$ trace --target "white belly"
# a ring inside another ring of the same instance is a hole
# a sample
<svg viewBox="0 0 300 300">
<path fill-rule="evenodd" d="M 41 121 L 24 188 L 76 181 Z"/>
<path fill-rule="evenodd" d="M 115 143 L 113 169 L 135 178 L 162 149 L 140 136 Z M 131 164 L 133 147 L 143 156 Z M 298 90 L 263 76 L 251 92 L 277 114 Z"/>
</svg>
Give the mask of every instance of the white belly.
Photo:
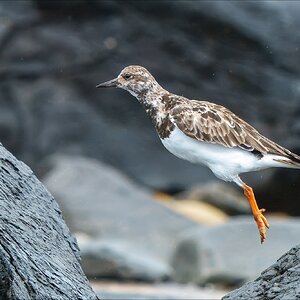
<svg viewBox="0 0 300 300">
<path fill-rule="evenodd" d="M 267 168 L 276 164 L 273 160 L 263 158 L 259 160 L 256 156 L 249 152 L 238 148 L 229 148 L 221 145 L 198 141 L 185 135 L 182 131 L 175 127 L 175 129 L 167 139 L 161 139 L 163 144 L 171 153 L 180 158 L 191 162 L 208 166 L 217 177 L 226 181 L 231 181 L 235 179 L 238 174 L 251 171 Z"/>
</svg>

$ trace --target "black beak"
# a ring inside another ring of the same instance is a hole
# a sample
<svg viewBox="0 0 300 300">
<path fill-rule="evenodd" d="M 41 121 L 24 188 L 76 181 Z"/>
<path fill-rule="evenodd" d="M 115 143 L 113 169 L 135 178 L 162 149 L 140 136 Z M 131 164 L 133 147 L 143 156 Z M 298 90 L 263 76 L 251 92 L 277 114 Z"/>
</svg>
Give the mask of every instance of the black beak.
<svg viewBox="0 0 300 300">
<path fill-rule="evenodd" d="M 117 87 L 117 78 L 111 80 L 97 85 L 96 88 L 102 88 L 113 87 Z"/>
</svg>

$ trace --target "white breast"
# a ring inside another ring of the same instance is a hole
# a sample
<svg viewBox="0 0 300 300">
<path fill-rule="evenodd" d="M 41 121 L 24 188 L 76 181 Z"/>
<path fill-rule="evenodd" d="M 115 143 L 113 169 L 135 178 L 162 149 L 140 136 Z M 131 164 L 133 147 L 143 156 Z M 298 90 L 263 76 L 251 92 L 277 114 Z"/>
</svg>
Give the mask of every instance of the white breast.
<svg viewBox="0 0 300 300">
<path fill-rule="evenodd" d="M 226 181 L 232 181 L 241 173 L 262 169 L 272 166 L 276 166 L 274 161 L 269 159 L 264 158 L 260 159 L 250 152 L 241 149 L 237 147 L 233 148 L 229 148 L 221 145 L 198 141 L 185 135 L 181 130 L 175 127 L 175 129 L 168 138 L 161 140 L 163 144 L 171 153 L 180 158 L 191 162 L 208 166 L 217 177 Z"/>
</svg>

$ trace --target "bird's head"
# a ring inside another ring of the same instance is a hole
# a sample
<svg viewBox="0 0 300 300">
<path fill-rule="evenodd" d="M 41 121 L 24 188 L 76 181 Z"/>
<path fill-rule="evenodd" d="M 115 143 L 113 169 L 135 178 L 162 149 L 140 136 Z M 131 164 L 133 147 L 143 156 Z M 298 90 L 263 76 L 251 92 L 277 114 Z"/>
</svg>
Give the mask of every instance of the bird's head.
<svg viewBox="0 0 300 300">
<path fill-rule="evenodd" d="M 159 85 L 149 71 L 143 67 L 134 65 L 132 65 L 124 68 L 118 76 L 117 78 L 111 80 L 97 85 L 96 88 L 116 87 L 121 88 L 128 91 L 136 97 L 143 95 L 149 91 L 153 91 L 153 89 L 161 87 Z"/>
</svg>

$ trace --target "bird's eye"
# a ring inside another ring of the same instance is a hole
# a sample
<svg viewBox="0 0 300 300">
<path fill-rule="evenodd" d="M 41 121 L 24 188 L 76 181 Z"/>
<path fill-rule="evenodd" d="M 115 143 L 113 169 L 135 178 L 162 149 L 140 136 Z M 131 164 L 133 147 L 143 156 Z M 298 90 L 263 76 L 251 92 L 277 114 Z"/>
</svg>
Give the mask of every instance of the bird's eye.
<svg viewBox="0 0 300 300">
<path fill-rule="evenodd" d="M 123 77 L 125 80 L 128 80 L 132 78 L 133 76 L 130 74 L 124 74 Z"/>
</svg>

